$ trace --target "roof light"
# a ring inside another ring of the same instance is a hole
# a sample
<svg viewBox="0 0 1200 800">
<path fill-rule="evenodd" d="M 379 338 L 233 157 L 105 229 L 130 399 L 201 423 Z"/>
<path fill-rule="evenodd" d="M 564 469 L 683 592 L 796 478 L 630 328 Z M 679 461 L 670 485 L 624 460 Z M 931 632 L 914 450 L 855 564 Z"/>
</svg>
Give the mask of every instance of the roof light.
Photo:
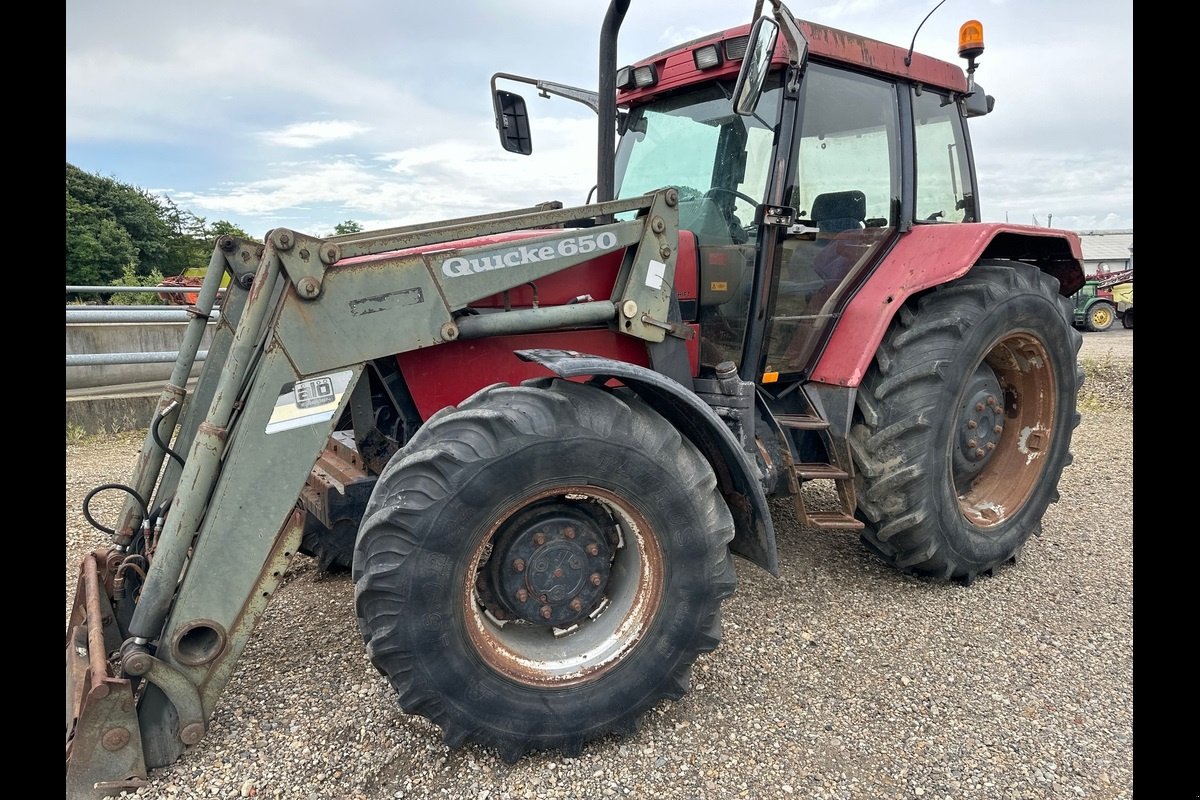
<svg viewBox="0 0 1200 800">
<path fill-rule="evenodd" d="M 728 60 L 739 60 L 744 57 L 749 38 L 749 35 L 730 38 L 724 41 L 725 55 Z"/>
<path fill-rule="evenodd" d="M 983 24 L 977 20 L 969 20 L 960 27 L 958 53 L 960 57 L 972 60 L 982 54 L 984 50 Z"/>
<path fill-rule="evenodd" d="M 634 68 L 633 73 L 634 82 L 638 88 L 642 88 L 654 85 L 658 79 L 657 73 L 653 65 L 645 65 Z"/>
<path fill-rule="evenodd" d="M 616 74 L 616 89 L 621 90 L 627 90 L 635 88 L 642 88 L 656 84 L 658 80 L 657 71 L 653 65 L 644 65 L 636 67 L 630 66 L 619 69 Z"/>
<path fill-rule="evenodd" d="M 710 44 L 693 50 L 693 58 L 695 65 L 698 70 L 705 70 L 720 66 L 722 63 L 720 52 L 716 44 Z"/>
</svg>

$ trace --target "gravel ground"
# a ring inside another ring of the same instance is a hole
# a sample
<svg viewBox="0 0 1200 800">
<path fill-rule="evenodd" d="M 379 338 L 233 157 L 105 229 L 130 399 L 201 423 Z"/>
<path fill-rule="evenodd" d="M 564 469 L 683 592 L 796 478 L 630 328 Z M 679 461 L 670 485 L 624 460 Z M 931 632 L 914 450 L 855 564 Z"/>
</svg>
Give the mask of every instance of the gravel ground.
<svg viewBox="0 0 1200 800">
<path fill-rule="evenodd" d="M 787 503 L 773 503 L 782 567 L 778 580 L 739 559 L 737 593 L 724 604 L 725 634 L 719 649 L 698 659 L 690 694 L 652 710 L 635 736 L 594 741 L 575 759 L 536 753 L 511 766 L 474 745 L 450 752 L 435 725 L 400 711 L 391 689 L 367 661 L 354 620 L 352 585 L 347 575 L 320 576 L 307 558 L 297 557 L 219 703 L 206 738 L 171 766 L 156 770 L 138 796 L 149 798 L 466 798 L 470 800 L 537 798 L 1114 798 L 1132 798 L 1132 330 L 1086 334 L 1082 360 L 1089 377 L 1073 447 L 1076 457 L 1061 481 L 1062 500 L 1046 514 L 1043 535 L 1030 542 L 1021 561 L 967 587 L 903 577 L 872 557 L 853 534 L 801 529 Z M 67 444 L 67 603 L 73 594 L 75 565 L 85 552 L 105 542 L 78 513 L 83 494 L 101 482 L 126 480 L 142 434 L 122 434 Z M 119 498 L 106 492 L 93 505 L 98 520 L 113 520 Z"/>
</svg>

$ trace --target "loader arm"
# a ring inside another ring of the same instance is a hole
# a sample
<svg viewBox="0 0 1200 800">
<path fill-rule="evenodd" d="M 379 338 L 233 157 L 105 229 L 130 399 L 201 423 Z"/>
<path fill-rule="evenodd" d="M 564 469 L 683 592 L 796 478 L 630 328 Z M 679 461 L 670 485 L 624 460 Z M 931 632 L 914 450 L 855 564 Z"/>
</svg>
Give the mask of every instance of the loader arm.
<svg viewBox="0 0 1200 800">
<path fill-rule="evenodd" d="M 152 768 L 169 764 L 200 739 L 239 657 L 297 548 L 304 524 L 296 502 L 307 476 L 345 409 L 367 361 L 463 338 L 607 323 L 620 332 L 652 343 L 691 333 L 669 321 L 678 237 L 677 193 L 666 188 L 640 197 L 568 209 L 532 209 L 325 239 L 275 228 L 261 244 L 222 237 L 215 249 L 176 368 L 165 388 L 129 484 L 133 490 L 114 529 L 114 547 L 91 554 L 83 564 L 67 637 L 67 797 L 91 798 L 138 785 Z M 625 252 L 621 270 L 609 299 L 511 311 L 467 310 L 468 304 L 615 251 Z M 195 391 L 189 398 L 183 388 L 224 271 L 232 272 L 231 292 Z M 576 220 L 603 221 L 634 211 L 632 219 L 565 229 Z M 178 434 L 167 469 L 162 444 L 170 442 L 178 424 Z"/>
</svg>

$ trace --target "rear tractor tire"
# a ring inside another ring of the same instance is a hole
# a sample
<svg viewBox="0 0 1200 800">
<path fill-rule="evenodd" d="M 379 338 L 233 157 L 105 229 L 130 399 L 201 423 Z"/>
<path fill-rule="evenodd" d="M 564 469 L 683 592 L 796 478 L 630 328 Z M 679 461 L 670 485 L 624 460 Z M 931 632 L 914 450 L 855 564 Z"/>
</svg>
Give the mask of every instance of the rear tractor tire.
<svg viewBox="0 0 1200 800">
<path fill-rule="evenodd" d="M 664 698 L 677 699 L 687 691 L 694 659 L 720 642 L 720 601 L 734 590 L 735 574 L 728 546 L 735 528 L 709 463 L 668 423 L 629 392 L 557 380 L 491 386 L 431 418 L 382 472 L 361 523 L 353 564 L 357 616 L 372 661 L 397 690 L 402 709 L 434 721 L 453 748 L 470 741 L 494 748 L 511 763 L 530 750 L 556 749 L 577 756 L 585 742 L 609 733 L 632 734 L 643 714 Z"/>
<path fill-rule="evenodd" d="M 1122 315 L 1122 324 L 1125 329 L 1133 329 L 1134 318 L 1133 317 L 1133 309 L 1129 307 Z"/>
<path fill-rule="evenodd" d="M 1059 294 L 1057 281 L 1029 264 L 984 260 L 962 277 L 906 303 L 899 311 L 859 389 L 851 445 L 857 469 L 858 515 L 865 523 L 864 542 L 896 568 L 914 574 L 968 582 L 1016 557 L 1031 534 L 1040 533 L 1042 518 L 1049 504 L 1059 499 L 1057 487 L 1063 469 L 1071 463 L 1070 442 L 1079 420 L 1075 402 L 1084 376 L 1076 358 L 1083 336 L 1073 328 L 1071 303 Z"/>
</svg>

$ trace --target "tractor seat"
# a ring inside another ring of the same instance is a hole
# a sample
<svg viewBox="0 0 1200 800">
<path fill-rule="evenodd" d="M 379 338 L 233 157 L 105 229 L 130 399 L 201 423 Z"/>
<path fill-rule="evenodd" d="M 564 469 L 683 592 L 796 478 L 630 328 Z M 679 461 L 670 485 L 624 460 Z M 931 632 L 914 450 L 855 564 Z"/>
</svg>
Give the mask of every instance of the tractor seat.
<svg viewBox="0 0 1200 800">
<path fill-rule="evenodd" d="M 811 222 L 817 226 L 822 234 L 834 234 L 842 231 L 863 229 L 866 214 L 865 193 L 857 190 L 823 193 L 814 198 L 809 215 Z"/>
</svg>

